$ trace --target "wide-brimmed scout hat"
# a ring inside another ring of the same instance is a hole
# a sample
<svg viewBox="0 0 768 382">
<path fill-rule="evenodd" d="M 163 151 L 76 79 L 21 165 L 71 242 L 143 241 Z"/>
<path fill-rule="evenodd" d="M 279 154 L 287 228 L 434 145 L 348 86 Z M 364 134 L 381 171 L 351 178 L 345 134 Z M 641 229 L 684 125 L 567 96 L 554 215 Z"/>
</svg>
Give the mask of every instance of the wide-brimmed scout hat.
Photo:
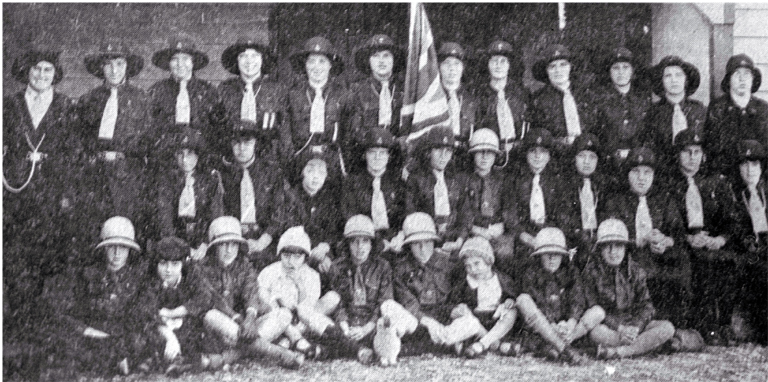
<svg viewBox="0 0 768 382">
<path fill-rule="evenodd" d="M 139 55 L 133 54 L 125 43 L 119 40 L 111 39 L 102 43 L 97 52 L 86 56 L 83 61 L 87 71 L 95 77 L 103 79 L 104 77 L 103 67 L 108 60 L 123 58 L 127 61 L 126 74 L 125 72 L 126 79 L 134 77 L 140 73 L 144 65 L 144 59 Z"/>
<path fill-rule="evenodd" d="M 600 159 L 602 151 L 600 143 L 598 137 L 591 133 L 583 133 L 575 138 L 571 147 L 571 154 L 575 157 L 579 153 L 586 150 L 594 152 Z"/>
<path fill-rule="evenodd" d="M 154 256 L 157 261 L 182 261 L 186 259 L 190 252 L 190 248 L 187 242 L 180 238 L 173 236 L 169 236 L 161 239 L 154 248 Z"/>
<path fill-rule="evenodd" d="M 737 147 L 737 151 L 738 165 L 746 161 L 757 161 L 764 162 L 766 158 L 765 148 L 763 146 L 759 141 L 755 140 L 743 140 L 738 143 Z"/>
<path fill-rule="evenodd" d="M 551 150 L 553 146 L 553 139 L 551 134 L 548 129 L 538 128 L 533 128 L 527 132 L 524 138 L 522 147 L 524 152 L 526 152 L 535 147 L 540 146 L 545 148 Z"/>
<path fill-rule="evenodd" d="M 628 49 L 624 47 L 617 47 L 610 52 L 606 57 L 603 62 L 603 68 L 602 72 L 609 73 L 612 66 L 617 63 L 622 62 L 630 63 L 637 74 L 639 66 L 637 61 L 633 53 Z"/>
<path fill-rule="evenodd" d="M 568 48 L 560 44 L 556 44 L 546 48 L 541 57 L 533 64 L 532 71 L 533 77 L 538 81 L 545 83 L 549 83 L 549 78 L 547 72 L 547 67 L 551 62 L 562 59 L 570 61 L 571 55 Z"/>
<path fill-rule="evenodd" d="M 120 216 L 114 216 L 105 221 L 102 227 L 100 235 L 101 242 L 96 247 L 96 249 L 108 246 L 123 246 L 137 251 L 141 251 L 141 248 L 135 240 L 135 230 L 133 224 L 128 218 Z"/>
<path fill-rule="evenodd" d="M 223 68 L 233 74 L 240 75 L 240 71 L 238 65 L 238 56 L 248 49 L 254 49 L 262 55 L 262 64 L 261 73 L 264 75 L 269 74 L 275 65 L 275 58 L 271 51 L 268 42 L 261 39 L 249 36 L 240 36 L 233 45 L 228 46 L 223 52 L 221 56 L 221 61 Z"/>
<path fill-rule="evenodd" d="M 686 129 L 677 134 L 675 138 L 674 148 L 677 153 L 683 150 L 687 147 L 693 145 L 705 146 L 703 134 L 693 129 Z"/>
<path fill-rule="evenodd" d="M 405 66 L 405 52 L 403 48 L 395 43 L 390 37 L 384 34 L 377 34 L 368 39 L 361 48 L 356 51 L 354 55 L 356 68 L 361 72 L 367 75 L 371 75 L 370 56 L 377 52 L 387 50 L 393 54 L 393 74 L 401 71 Z"/>
<path fill-rule="evenodd" d="M 728 93 L 730 90 L 730 79 L 733 73 L 739 68 L 746 68 L 751 70 L 753 75 L 753 81 L 751 91 L 752 94 L 758 91 L 761 85 L 762 76 L 760 69 L 756 67 L 753 60 L 744 53 L 730 57 L 726 65 L 726 73 L 721 83 L 721 88 L 724 93 Z"/>
<path fill-rule="evenodd" d="M 376 126 L 368 128 L 362 135 L 359 142 L 360 147 L 364 150 L 371 148 L 378 147 L 392 149 L 397 147 L 394 137 L 388 129 Z"/>
<path fill-rule="evenodd" d="M 670 55 L 663 58 L 651 71 L 650 78 L 653 92 L 660 96 L 664 94 L 663 77 L 665 67 L 677 66 L 682 69 L 686 76 L 686 81 L 685 90 L 686 96 L 693 94 L 698 88 L 700 84 L 700 72 L 694 65 L 677 56 Z"/>
<path fill-rule="evenodd" d="M 516 52 L 511 44 L 503 40 L 495 40 L 486 49 L 478 51 L 478 62 L 480 65 L 480 69 L 486 71 L 488 70 L 488 61 L 494 56 L 505 56 L 509 61 L 509 69 L 508 78 L 520 78 L 524 74 L 525 70 L 521 52 Z"/>
<path fill-rule="evenodd" d="M 459 251 L 459 257 L 462 261 L 471 256 L 480 256 L 488 265 L 494 265 L 495 259 L 492 246 L 488 240 L 480 236 L 475 236 L 466 240 Z"/>
<path fill-rule="evenodd" d="M 348 219 L 345 225 L 343 234 L 345 238 L 362 237 L 366 237 L 371 239 L 375 239 L 375 230 L 373 222 L 369 216 L 360 214 L 352 216 Z"/>
<path fill-rule="evenodd" d="M 250 120 L 244 119 L 238 120 L 232 120 L 229 124 L 231 134 L 230 138 L 237 141 L 245 139 L 254 138 L 259 138 L 263 131 L 259 125 L 255 122 Z"/>
<path fill-rule="evenodd" d="M 430 149 L 444 147 L 454 148 L 456 142 L 451 128 L 447 127 L 437 127 L 431 129 L 426 135 L 422 141 L 421 146 L 427 153 Z"/>
<path fill-rule="evenodd" d="M 618 219 L 610 218 L 600 223 L 596 235 L 597 237 L 595 245 L 596 247 L 604 244 L 615 243 L 629 244 L 633 243 L 629 239 L 629 235 L 628 230 L 624 222 Z"/>
<path fill-rule="evenodd" d="M 483 128 L 475 131 L 472 136 L 469 142 L 469 148 L 468 153 L 472 154 L 473 153 L 483 151 L 491 151 L 498 155 L 502 154 L 499 148 L 499 139 L 495 132 L 487 128 Z"/>
<path fill-rule="evenodd" d="M 535 251 L 531 253 L 531 257 L 547 254 L 556 254 L 565 256 L 569 256 L 569 252 L 566 245 L 566 240 L 563 231 L 558 228 L 552 227 L 546 227 L 539 231 L 534 240 L 535 246 Z"/>
<path fill-rule="evenodd" d="M 13 77 L 21 83 L 26 84 L 29 82 L 29 72 L 30 68 L 43 61 L 51 63 L 55 67 L 55 72 L 52 84 L 54 85 L 58 83 L 63 79 L 64 71 L 59 61 L 60 51 L 56 51 L 39 48 L 35 48 L 25 53 L 14 61 L 11 71 Z"/>
<path fill-rule="evenodd" d="M 465 63 L 467 56 L 466 51 L 459 43 L 455 42 L 445 42 L 441 44 L 440 48 L 437 53 L 438 62 L 441 62 L 445 59 L 449 57 L 455 57 Z"/>
<path fill-rule="evenodd" d="M 169 64 L 173 56 L 178 53 L 184 53 L 188 54 L 192 57 L 193 65 L 193 71 L 196 71 L 205 67 L 210 62 L 207 54 L 197 49 L 195 42 L 190 37 L 184 36 L 178 36 L 169 40 L 169 47 L 161 50 L 154 53 L 152 59 L 152 64 L 163 70 L 170 71 Z"/>
<path fill-rule="evenodd" d="M 429 214 L 422 212 L 414 212 L 406 217 L 403 223 L 403 232 L 405 237 L 403 245 L 421 241 L 439 241 L 440 237 L 438 236 L 435 224 L 432 218 Z"/>
<path fill-rule="evenodd" d="M 296 226 L 288 229 L 281 235 L 277 245 L 277 253 L 278 257 L 283 251 L 295 251 L 309 255 L 311 251 L 311 241 L 303 226 Z"/>
<path fill-rule="evenodd" d="M 646 166 L 650 167 L 656 171 L 657 163 L 655 153 L 648 147 L 643 146 L 641 147 L 637 147 L 630 150 L 624 164 L 625 168 L 625 173 L 629 173 L 633 168 L 640 166 Z"/>
<path fill-rule="evenodd" d="M 209 244 L 208 248 L 212 248 L 219 244 L 229 242 L 235 242 L 243 245 L 247 245 L 247 241 L 243 238 L 241 225 L 239 220 L 232 216 L 222 216 L 213 220 L 210 225 L 208 234 Z"/>
<path fill-rule="evenodd" d="M 305 41 L 305 42 L 299 50 L 290 55 L 289 59 L 292 65 L 293 70 L 298 73 L 306 73 L 306 60 L 310 54 L 318 54 L 325 55 L 330 61 L 332 65 L 330 72 L 331 75 L 337 75 L 343 72 L 344 68 L 344 64 L 341 57 L 331 42 L 327 39 L 320 36 L 316 36 Z"/>
</svg>

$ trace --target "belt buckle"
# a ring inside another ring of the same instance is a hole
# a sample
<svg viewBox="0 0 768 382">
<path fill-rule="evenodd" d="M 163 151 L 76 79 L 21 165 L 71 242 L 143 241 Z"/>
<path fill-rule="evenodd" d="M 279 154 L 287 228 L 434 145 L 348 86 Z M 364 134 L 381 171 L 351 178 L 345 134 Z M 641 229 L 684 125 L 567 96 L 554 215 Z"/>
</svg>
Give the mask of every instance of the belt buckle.
<svg viewBox="0 0 768 382">
<path fill-rule="evenodd" d="M 47 156 L 46 154 L 36 151 L 32 152 L 29 152 L 27 156 L 28 159 L 33 162 L 38 162 L 40 161 Z"/>
<path fill-rule="evenodd" d="M 323 154 L 325 150 L 325 145 L 311 145 L 310 148 L 311 153 L 316 154 Z"/>
</svg>

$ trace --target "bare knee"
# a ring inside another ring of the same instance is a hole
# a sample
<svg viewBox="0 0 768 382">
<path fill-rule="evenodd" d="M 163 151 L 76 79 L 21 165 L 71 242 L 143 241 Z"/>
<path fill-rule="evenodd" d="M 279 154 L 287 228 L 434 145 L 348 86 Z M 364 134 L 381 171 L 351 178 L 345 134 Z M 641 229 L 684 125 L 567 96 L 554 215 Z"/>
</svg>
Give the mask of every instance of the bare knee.
<svg viewBox="0 0 768 382">
<path fill-rule="evenodd" d="M 330 291 L 319 299 L 316 305 L 316 310 L 324 314 L 328 315 L 332 313 L 338 306 L 341 300 L 340 295 L 334 291 Z"/>
</svg>

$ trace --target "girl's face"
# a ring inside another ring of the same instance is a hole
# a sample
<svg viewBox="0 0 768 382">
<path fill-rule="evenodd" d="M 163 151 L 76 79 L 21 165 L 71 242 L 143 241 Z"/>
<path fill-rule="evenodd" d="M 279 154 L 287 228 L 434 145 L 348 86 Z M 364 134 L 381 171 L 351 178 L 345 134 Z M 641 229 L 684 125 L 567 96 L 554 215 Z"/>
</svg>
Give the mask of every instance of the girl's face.
<svg viewBox="0 0 768 382">
<path fill-rule="evenodd" d="M 679 156 L 680 164 L 681 168 L 687 173 L 696 174 L 699 170 L 701 165 L 704 158 L 704 154 L 701 145 L 689 145 L 684 149 L 680 152 Z"/>
<path fill-rule="evenodd" d="M 540 256 L 541 258 L 541 263 L 543 267 L 547 272 L 552 273 L 556 272 L 559 268 L 561 264 L 563 255 L 559 254 L 544 254 Z"/>
<path fill-rule="evenodd" d="M 619 266 L 622 262 L 625 256 L 626 249 L 626 245 L 622 243 L 608 243 L 603 245 L 601 251 L 602 257 L 606 264 L 610 266 L 615 267 Z"/>
<path fill-rule="evenodd" d="M 389 158 L 389 151 L 387 148 L 379 147 L 372 147 L 366 150 L 365 157 L 366 162 L 369 173 L 374 174 L 378 174 L 386 170 L 388 164 Z"/>
<path fill-rule="evenodd" d="M 127 60 L 122 57 L 118 57 L 120 58 L 110 59 L 105 61 L 102 69 L 103 69 L 104 76 L 107 83 L 112 86 L 117 86 L 123 83 L 125 79 L 126 75 L 127 67 Z"/>
<path fill-rule="evenodd" d="M 627 62 L 617 62 L 612 65 L 610 69 L 610 75 L 612 83 L 616 86 L 624 86 L 629 85 L 632 79 L 633 73 L 633 68 L 631 64 Z"/>
<path fill-rule="evenodd" d="M 327 82 L 332 66 L 330 59 L 323 54 L 313 54 L 315 53 L 309 55 L 306 61 L 305 68 L 310 82 L 319 84 Z"/>
<path fill-rule="evenodd" d="M 302 172 L 302 183 L 305 190 L 312 195 L 316 194 L 323 186 L 327 178 L 327 167 L 325 161 L 318 159 L 311 159 L 305 166 Z"/>
<path fill-rule="evenodd" d="M 552 85 L 560 87 L 565 86 L 569 82 L 569 78 L 571 69 L 571 65 L 569 61 L 564 59 L 559 59 L 553 61 L 547 65 L 547 73 L 549 80 L 552 84 Z"/>
<path fill-rule="evenodd" d="M 179 167 L 183 172 L 188 173 L 192 172 L 195 169 L 198 162 L 198 156 L 195 151 L 188 148 L 184 148 L 176 151 L 176 157 L 177 163 Z"/>
<path fill-rule="evenodd" d="M 421 264 L 425 264 L 429 261 L 433 254 L 434 250 L 434 242 L 430 240 L 420 241 L 414 242 L 410 244 L 411 251 L 413 255 Z"/>
<path fill-rule="evenodd" d="M 433 148 L 430 153 L 430 161 L 431 167 L 435 170 L 440 171 L 444 171 L 447 166 L 452 158 L 453 149 L 447 147 L 440 147 L 436 148 Z"/>
<path fill-rule="evenodd" d="M 113 271 L 117 271 L 124 267 L 127 261 L 129 255 L 130 249 L 127 247 L 119 245 L 110 245 L 105 247 L 106 254 L 107 258 L 107 266 L 109 270 Z"/>
<path fill-rule="evenodd" d="M 762 171 L 762 167 L 760 161 L 743 161 L 739 166 L 740 174 L 742 179 L 746 185 L 751 186 L 755 186 L 759 182 L 761 175 Z"/>
<path fill-rule="evenodd" d="M 160 278 L 163 282 L 165 284 L 171 285 L 176 283 L 181 278 L 183 262 L 181 261 L 171 261 L 161 260 L 158 264 L 157 271 Z"/>
<path fill-rule="evenodd" d="M 475 152 L 474 157 L 475 169 L 480 172 L 484 173 L 491 170 L 495 162 L 496 158 L 496 154 L 492 151 L 486 150 Z"/>
<path fill-rule="evenodd" d="M 40 61 L 29 69 L 29 86 L 37 92 L 42 92 L 52 87 L 55 74 L 55 67 L 52 63 L 45 61 Z"/>
<path fill-rule="evenodd" d="M 192 75 L 193 71 L 193 60 L 192 56 L 186 53 L 175 53 L 172 57 L 169 63 L 170 72 L 175 79 L 179 81 L 186 80 L 190 79 Z"/>
<path fill-rule="evenodd" d="M 281 264 L 285 273 L 290 276 L 294 274 L 304 263 L 307 255 L 302 252 L 286 251 L 288 250 L 281 252 Z"/>
<path fill-rule="evenodd" d="M 463 62 L 459 59 L 455 57 L 447 57 L 440 63 L 439 68 L 441 78 L 444 84 L 456 84 L 460 83 L 463 74 L 464 66 Z"/>
<path fill-rule="evenodd" d="M 598 161 L 598 157 L 595 152 L 588 150 L 583 150 L 577 154 L 575 158 L 575 162 L 577 171 L 582 177 L 588 177 L 592 175 L 596 169 Z"/>
<path fill-rule="evenodd" d="M 241 165 L 245 165 L 254 158 L 255 154 L 256 138 L 252 137 L 244 138 L 246 137 L 231 141 L 231 143 L 234 157 L 237 163 Z"/>
<path fill-rule="evenodd" d="M 357 265 L 364 263 L 369 257 L 371 251 L 372 245 L 372 240 L 368 237 L 358 236 L 350 239 L 349 241 L 349 245 L 352 261 Z"/>
<path fill-rule="evenodd" d="M 740 67 L 731 75 L 730 80 L 730 91 L 735 94 L 742 97 L 752 94 L 751 93 L 754 77 L 753 73 L 749 68 Z"/>
<path fill-rule="evenodd" d="M 653 184 L 654 176 L 654 171 L 652 167 L 641 165 L 633 168 L 628 175 L 631 191 L 638 196 L 643 196 L 647 194 Z"/>
<path fill-rule="evenodd" d="M 541 146 L 536 146 L 528 151 L 526 156 L 527 162 L 531 170 L 535 173 L 539 173 L 544 170 L 550 160 L 550 155 L 549 150 Z"/>
<path fill-rule="evenodd" d="M 495 55 L 490 58 L 488 62 L 488 68 L 492 79 L 498 80 L 507 79 L 510 67 L 510 63 L 508 57 L 501 55 Z"/>
<path fill-rule="evenodd" d="M 663 86 L 666 94 L 670 96 L 679 96 L 685 93 L 686 75 L 682 68 L 678 66 L 668 66 L 664 68 L 662 80 Z"/>
<path fill-rule="evenodd" d="M 247 49 L 240 53 L 237 58 L 238 62 L 238 67 L 241 77 L 248 79 L 258 78 L 261 74 L 263 59 L 262 54 L 254 49 Z"/>
<path fill-rule="evenodd" d="M 218 245 L 216 249 L 217 257 L 221 266 L 225 267 L 228 266 L 234 262 L 238 255 L 239 249 L 240 244 L 236 242 L 225 242 Z"/>
<path fill-rule="evenodd" d="M 492 277 L 492 266 L 485 261 L 481 256 L 470 256 L 464 259 L 464 263 L 466 272 L 471 278 L 479 280 L 486 280 Z"/>
<path fill-rule="evenodd" d="M 390 78 L 393 73 L 394 57 L 391 51 L 387 50 L 383 50 L 374 53 L 370 56 L 369 60 L 369 64 L 371 68 L 373 76 L 378 79 L 385 80 Z"/>
</svg>

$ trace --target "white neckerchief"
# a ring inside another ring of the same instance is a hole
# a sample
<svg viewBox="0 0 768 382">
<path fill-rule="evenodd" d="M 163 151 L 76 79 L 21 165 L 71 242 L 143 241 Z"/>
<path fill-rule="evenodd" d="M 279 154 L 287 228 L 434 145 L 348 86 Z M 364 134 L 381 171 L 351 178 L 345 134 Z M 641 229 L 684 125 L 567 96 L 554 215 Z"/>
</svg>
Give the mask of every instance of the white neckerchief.
<svg viewBox="0 0 768 382">
<path fill-rule="evenodd" d="M 644 247 L 648 241 L 648 237 L 653 229 L 653 225 L 647 200 L 647 197 L 644 195 L 640 196 L 635 218 L 636 241 L 637 247 Z"/>
<path fill-rule="evenodd" d="M 581 210 L 582 229 L 597 229 L 596 207 L 597 201 L 596 203 L 594 192 L 592 191 L 590 178 L 583 178 L 583 187 L 579 190 Z"/>
<path fill-rule="evenodd" d="M 447 186 L 444 175 L 444 171 L 438 171 L 433 169 L 432 171 L 436 179 L 436 182 L 433 190 L 434 196 L 434 202 L 435 216 L 441 216 L 445 217 L 450 215 L 450 205 Z"/>
<path fill-rule="evenodd" d="M 188 124 L 190 120 L 191 111 L 190 98 L 187 87 L 188 86 L 189 78 L 184 80 L 179 81 L 179 94 L 177 95 L 175 111 L 175 122 L 179 124 Z"/>
<path fill-rule="evenodd" d="M 311 103 L 310 118 L 310 126 L 309 130 L 311 134 L 315 133 L 322 134 L 325 130 L 325 100 L 322 93 L 323 87 L 316 87 L 312 86 L 315 92 L 315 96 Z M 309 98 L 309 93 L 306 94 Z"/>
<path fill-rule="evenodd" d="M 545 224 L 546 218 L 546 209 L 543 191 L 540 185 L 540 173 L 536 173 L 532 180 L 531 197 L 529 202 L 530 216 L 531 221 L 539 225 Z"/>
<path fill-rule="evenodd" d="M 383 126 L 388 126 L 391 124 L 392 116 L 392 96 L 391 92 L 389 88 L 389 80 L 380 81 L 382 88 L 381 92 L 379 94 L 379 106 L 378 125 Z"/>
<path fill-rule="evenodd" d="M 258 89 L 254 90 L 254 84 L 258 79 L 251 81 L 245 81 L 245 89 L 241 103 L 241 119 L 256 122 L 257 116 L 256 97 L 261 88 L 259 85 Z"/>
<path fill-rule="evenodd" d="M 695 182 L 693 175 L 686 175 L 688 184 L 687 192 L 685 197 L 686 209 L 688 220 L 688 228 L 703 228 L 704 224 L 703 217 L 703 207 L 702 198 L 698 187 Z"/>
<path fill-rule="evenodd" d="M 98 133 L 98 138 L 110 140 L 113 138 L 115 128 L 118 114 L 118 87 L 110 87 L 110 95 L 105 105 Z"/>
<path fill-rule="evenodd" d="M 180 196 L 179 203 L 178 217 L 189 217 L 194 218 L 196 215 L 196 208 L 195 201 L 194 188 L 195 180 L 192 172 L 185 174 L 185 185 Z"/>
</svg>

